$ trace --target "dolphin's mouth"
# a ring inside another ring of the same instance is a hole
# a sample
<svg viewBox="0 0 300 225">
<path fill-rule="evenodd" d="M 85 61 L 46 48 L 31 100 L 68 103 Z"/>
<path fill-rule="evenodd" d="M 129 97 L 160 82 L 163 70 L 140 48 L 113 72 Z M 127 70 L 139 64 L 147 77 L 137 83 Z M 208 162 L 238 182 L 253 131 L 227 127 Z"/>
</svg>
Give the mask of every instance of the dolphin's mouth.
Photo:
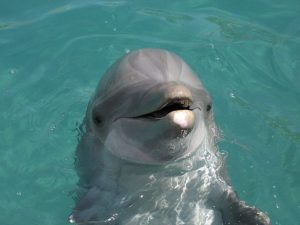
<svg viewBox="0 0 300 225">
<path fill-rule="evenodd" d="M 188 98 L 174 98 L 168 100 L 161 106 L 156 110 L 152 112 L 148 113 L 139 116 L 133 117 L 136 118 L 155 119 L 160 119 L 164 117 L 170 113 L 171 112 L 181 110 L 192 110 L 191 108 L 192 104 L 192 100 Z"/>
</svg>

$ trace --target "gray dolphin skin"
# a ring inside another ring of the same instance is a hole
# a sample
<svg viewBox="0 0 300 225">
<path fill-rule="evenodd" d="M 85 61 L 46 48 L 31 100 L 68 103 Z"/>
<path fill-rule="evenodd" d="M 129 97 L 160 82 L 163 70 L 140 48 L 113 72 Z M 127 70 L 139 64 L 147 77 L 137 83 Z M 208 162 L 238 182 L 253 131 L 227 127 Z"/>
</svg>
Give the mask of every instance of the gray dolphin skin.
<svg viewBox="0 0 300 225">
<path fill-rule="evenodd" d="M 88 106 L 85 118 L 82 125 L 79 143 L 77 148 L 75 165 L 79 176 L 78 188 L 76 205 L 69 217 L 69 222 L 78 224 L 135 225 L 271 225 L 270 220 L 266 214 L 254 207 L 248 205 L 239 199 L 227 180 L 226 173 L 224 169 L 224 159 L 219 152 L 215 144 L 218 137 L 218 130 L 213 119 L 211 99 L 198 77 L 182 59 L 173 53 L 158 49 L 141 49 L 127 54 L 110 67 L 99 84 Z"/>
</svg>

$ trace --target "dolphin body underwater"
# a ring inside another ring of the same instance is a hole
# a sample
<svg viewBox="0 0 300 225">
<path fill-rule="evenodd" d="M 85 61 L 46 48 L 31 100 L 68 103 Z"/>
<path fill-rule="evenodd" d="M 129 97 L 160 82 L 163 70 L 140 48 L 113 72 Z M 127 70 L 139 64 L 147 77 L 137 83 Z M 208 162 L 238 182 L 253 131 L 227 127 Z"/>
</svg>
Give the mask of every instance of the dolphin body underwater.
<svg viewBox="0 0 300 225">
<path fill-rule="evenodd" d="M 173 53 L 158 49 L 142 49 L 127 54 L 112 65 L 100 82 L 95 93 L 88 106 L 86 114 L 82 127 L 82 132 L 77 149 L 75 165 L 79 176 L 78 200 L 72 213 L 69 217 L 69 222 L 78 224 L 141 225 L 184 225 L 267 225 L 272 224 L 266 214 L 240 200 L 228 182 L 224 168 L 224 159 L 219 153 L 215 143 L 218 137 L 218 131 L 213 119 L 211 99 L 198 77 L 184 61 Z"/>
</svg>

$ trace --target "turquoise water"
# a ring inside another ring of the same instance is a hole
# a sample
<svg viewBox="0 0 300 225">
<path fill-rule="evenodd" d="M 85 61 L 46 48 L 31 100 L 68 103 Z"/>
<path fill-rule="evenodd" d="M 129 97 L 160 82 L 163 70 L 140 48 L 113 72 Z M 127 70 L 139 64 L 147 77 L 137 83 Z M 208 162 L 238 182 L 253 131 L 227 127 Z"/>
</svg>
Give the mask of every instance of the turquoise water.
<svg viewBox="0 0 300 225">
<path fill-rule="evenodd" d="M 300 75 L 300 1 L 240 1 L 236 0 L 226 1 L 191 0 L 183 1 L 98 1 L 94 0 L 78 1 L 42 1 L 38 0 L 22 1 L 0 1 L 0 154 L 0 224 L 7 225 L 35 224 L 40 225 L 67 224 L 67 217 L 74 204 L 77 176 L 73 166 L 74 154 L 77 142 L 77 129 L 84 115 L 87 104 L 101 76 L 114 61 L 126 52 L 143 47 L 157 47 L 174 51 L 187 61 L 200 76 L 213 98 L 215 118 L 223 134 L 219 147 L 227 155 L 227 164 L 231 181 L 241 198 L 267 212 L 275 225 L 298 225 L 300 220 Z"/>
</svg>

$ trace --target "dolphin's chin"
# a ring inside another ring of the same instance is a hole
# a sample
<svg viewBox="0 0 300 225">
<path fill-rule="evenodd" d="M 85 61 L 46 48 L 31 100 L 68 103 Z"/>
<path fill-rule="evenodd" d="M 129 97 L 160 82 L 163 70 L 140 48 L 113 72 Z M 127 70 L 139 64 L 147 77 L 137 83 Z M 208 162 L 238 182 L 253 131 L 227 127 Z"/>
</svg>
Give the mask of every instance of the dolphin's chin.
<svg viewBox="0 0 300 225">
<path fill-rule="evenodd" d="M 120 118 L 113 122 L 106 138 L 104 144 L 109 151 L 120 158 L 124 159 L 128 161 L 146 164 L 163 164 L 185 157 L 192 152 L 190 145 L 195 121 L 195 113 L 191 110 L 176 110 L 169 113 L 160 119 L 146 118 L 138 117 L 140 118 Z"/>
</svg>

